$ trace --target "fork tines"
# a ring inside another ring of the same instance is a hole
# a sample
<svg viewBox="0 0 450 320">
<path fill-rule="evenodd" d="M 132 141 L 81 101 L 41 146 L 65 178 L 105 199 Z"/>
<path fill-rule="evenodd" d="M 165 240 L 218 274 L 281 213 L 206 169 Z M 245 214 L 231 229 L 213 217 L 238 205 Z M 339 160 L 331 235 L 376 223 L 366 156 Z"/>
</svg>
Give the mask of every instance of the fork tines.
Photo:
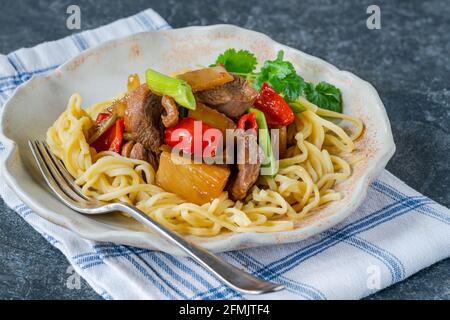
<svg viewBox="0 0 450 320">
<path fill-rule="evenodd" d="M 79 186 L 76 185 L 74 180 L 63 164 L 50 150 L 46 142 L 35 140 L 33 141 L 28 141 L 33 155 L 41 172 L 50 188 L 65 204 L 71 207 L 76 207 L 83 203 L 90 200 L 82 192 Z"/>
</svg>

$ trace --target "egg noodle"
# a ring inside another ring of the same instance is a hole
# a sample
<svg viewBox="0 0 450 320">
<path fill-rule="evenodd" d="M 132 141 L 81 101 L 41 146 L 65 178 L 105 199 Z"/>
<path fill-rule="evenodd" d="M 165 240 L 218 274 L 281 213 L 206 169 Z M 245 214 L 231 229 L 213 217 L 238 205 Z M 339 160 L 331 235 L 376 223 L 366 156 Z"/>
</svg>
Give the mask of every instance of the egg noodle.
<svg viewBox="0 0 450 320">
<path fill-rule="evenodd" d="M 155 171 L 149 163 L 124 157 L 111 151 L 97 153 L 86 141 L 88 130 L 93 126 L 95 117 L 105 107 L 111 104 L 113 100 L 104 101 L 84 110 L 82 106 L 82 100 L 80 94 L 73 94 L 66 109 L 47 132 L 47 141 L 52 152 L 61 159 L 85 195 L 104 201 L 122 201 L 132 204 L 168 228 L 181 233 L 199 236 L 213 236 L 225 232 L 274 232 L 292 230 L 296 220 L 303 218 L 312 210 L 328 202 L 341 199 L 341 194 L 333 189 L 336 184 L 349 178 L 352 172 L 350 164 L 338 155 L 354 152 L 355 147 L 354 142 L 363 132 L 363 123 L 355 117 L 322 109 L 301 98 L 297 101 L 307 110 L 296 115 L 295 122 L 288 127 L 287 137 L 295 143 L 286 151 L 287 157 L 279 161 L 279 172 L 273 177 L 261 176 L 244 201 L 233 202 L 224 191 L 219 197 L 203 205 L 188 203 L 176 194 L 167 192 L 155 184 Z M 331 120 L 339 119 L 351 122 L 356 129 L 350 134 L 346 133 L 343 128 Z"/>
</svg>

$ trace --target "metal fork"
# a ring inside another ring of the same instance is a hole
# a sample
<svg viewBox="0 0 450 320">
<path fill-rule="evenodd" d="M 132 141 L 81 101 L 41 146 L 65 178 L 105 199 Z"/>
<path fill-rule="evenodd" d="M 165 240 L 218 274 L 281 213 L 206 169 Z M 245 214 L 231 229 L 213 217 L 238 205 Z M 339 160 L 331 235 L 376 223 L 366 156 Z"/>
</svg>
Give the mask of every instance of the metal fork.
<svg viewBox="0 0 450 320">
<path fill-rule="evenodd" d="M 82 193 L 80 187 L 76 185 L 73 178 L 64 166 L 62 162 L 54 156 L 45 142 L 36 141 L 29 141 L 29 145 L 38 166 L 47 183 L 56 195 L 65 205 L 78 212 L 89 215 L 103 214 L 118 211 L 124 212 L 128 214 L 136 220 L 149 227 L 160 236 L 186 253 L 201 265 L 230 287 L 245 294 L 262 294 L 282 290 L 284 286 L 267 281 L 259 279 L 228 263 L 202 248 L 184 239 L 160 224 L 139 209 L 126 203 L 120 202 L 108 203 L 99 201 L 86 196 Z"/>
</svg>

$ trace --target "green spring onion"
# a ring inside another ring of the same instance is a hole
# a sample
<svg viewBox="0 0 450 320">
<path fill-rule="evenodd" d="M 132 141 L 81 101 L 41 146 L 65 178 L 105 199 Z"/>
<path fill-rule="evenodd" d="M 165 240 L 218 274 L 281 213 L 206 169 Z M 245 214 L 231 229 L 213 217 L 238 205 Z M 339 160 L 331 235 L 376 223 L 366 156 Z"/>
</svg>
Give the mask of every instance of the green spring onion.
<svg viewBox="0 0 450 320">
<path fill-rule="evenodd" d="M 288 104 L 291 108 L 294 114 L 297 114 L 306 111 L 306 108 L 299 103 L 295 101 L 291 101 L 293 102 L 288 102 Z"/>
<path fill-rule="evenodd" d="M 256 121 L 258 125 L 259 132 L 258 137 L 258 143 L 264 153 L 265 158 L 262 167 L 267 170 L 267 175 L 272 176 L 276 175 L 278 171 L 278 166 L 273 153 L 269 131 L 265 117 L 263 112 L 259 110 L 251 107 L 248 111 L 255 114 Z"/>
<path fill-rule="evenodd" d="M 168 76 L 151 69 L 146 69 L 146 80 L 147 84 L 152 91 L 162 95 L 166 95 L 172 97 L 179 105 L 188 109 L 195 110 L 196 106 L 196 102 L 191 88 L 187 82 L 182 80 L 171 77 Z"/>
</svg>

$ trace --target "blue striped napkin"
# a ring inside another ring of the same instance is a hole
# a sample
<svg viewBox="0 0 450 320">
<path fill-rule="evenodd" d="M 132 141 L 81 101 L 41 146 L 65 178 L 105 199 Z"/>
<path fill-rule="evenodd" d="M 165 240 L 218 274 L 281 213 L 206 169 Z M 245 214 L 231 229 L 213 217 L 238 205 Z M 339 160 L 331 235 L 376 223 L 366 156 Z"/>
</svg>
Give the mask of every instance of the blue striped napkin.
<svg viewBox="0 0 450 320">
<path fill-rule="evenodd" d="M 372 185 L 365 203 L 349 219 L 327 231 L 299 243 L 264 247 L 220 254 L 224 259 L 251 272 L 257 276 L 284 284 L 287 290 L 276 293 L 259 296 L 244 296 L 223 285 L 189 258 L 181 258 L 148 250 L 108 243 L 94 242 L 80 238 L 72 232 L 43 219 L 33 212 L 0 180 L 0 193 L 6 203 L 66 256 L 77 272 L 105 299 L 348 299 L 359 299 L 402 280 L 421 269 L 450 256 L 450 211 L 412 189 L 386 171 Z M 104 41 L 142 31 L 169 28 L 168 24 L 153 10 L 149 9 L 134 16 L 91 31 L 87 31 L 57 41 L 42 44 L 30 49 L 21 49 L 7 55 L 0 55 L 0 109 L 17 86 L 34 76 L 49 72 L 65 61 L 87 48 Z M 0 141 L 0 155 L 3 148 Z"/>
</svg>

